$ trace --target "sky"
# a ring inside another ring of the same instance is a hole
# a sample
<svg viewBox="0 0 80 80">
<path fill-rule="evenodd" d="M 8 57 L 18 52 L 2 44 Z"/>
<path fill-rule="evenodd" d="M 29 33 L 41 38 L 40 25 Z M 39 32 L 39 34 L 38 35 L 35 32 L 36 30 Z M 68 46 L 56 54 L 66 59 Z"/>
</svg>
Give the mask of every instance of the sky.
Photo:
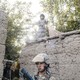
<svg viewBox="0 0 80 80">
<path fill-rule="evenodd" d="M 32 3 L 31 10 L 32 13 L 35 14 L 40 13 L 38 12 L 42 11 L 42 8 L 40 4 L 39 5 L 40 1 L 41 0 L 8 0 L 9 3 L 12 4 L 17 1 L 26 2 L 31 2 Z"/>
<path fill-rule="evenodd" d="M 42 12 L 43 10 L 43 8 L 40 3 L 41 0 L 9 0 L 7 1 L 11 4 L 9 5 L 10 7 L 17 1 L 26 2 L 27 3 L 31 2 L 32 3 L 31 6 L 30 10 L 35 17 L 32 19 L 33 24 L 34 23 L 38 20 L 39 20 L 40 13 L 41 15 L 42 13 L 45 14 L 46 18 L 48 17 L 47 14 Z M 26 14 L 25 15 L 26 17 Z"/>
</svg>

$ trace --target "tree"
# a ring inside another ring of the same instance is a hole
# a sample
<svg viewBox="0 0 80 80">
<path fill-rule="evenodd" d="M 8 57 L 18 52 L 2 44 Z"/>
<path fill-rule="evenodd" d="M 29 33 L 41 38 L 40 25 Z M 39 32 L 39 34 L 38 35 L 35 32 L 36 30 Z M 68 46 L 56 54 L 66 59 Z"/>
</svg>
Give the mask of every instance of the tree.
<svg viewBox="0 0 80 80">
<path fill-rule="evenodd" d="M 29 18 L 31 15 L 30 10 L 29 12 L 30 3 L 28 4 L 24 2 L 21 2 L 17 1 L 17 2 L 13 4 L 14 5 L 10 7 L 10 5 L 7 0 L 5 1 L 6 0 L 2 0 L 0 4 L 0 6 L 3 10 L 4 8 L 5 13 L 6 12 L 8 16 L 8 23 L 7 34 L 6 47 L 5 58 L 15 60 L 18 56 L 19 58 L 19 53 L 21 49 L 21 45 L 20 41 L 24 33 L 23 30 L 23 26 L 22 28 L 23 24 L 24 24 L 30 21 L 30 18 Z M 23 16 L 26 14 L 26 17 Z"/>
<path fill-rule="evenodd" d="M 57 27 L 56 28 L 57 30 L 65 32 L 74 30 L 79 29 L 80 29 L 80 4 L 79 6 L 80 1 L 78 0 L 42 0 L 42 3 L 46 12 L 48 12 L 48 13 L 50 16 L 50 21 L 54 24 L 52 25 Z"/>
</svg>

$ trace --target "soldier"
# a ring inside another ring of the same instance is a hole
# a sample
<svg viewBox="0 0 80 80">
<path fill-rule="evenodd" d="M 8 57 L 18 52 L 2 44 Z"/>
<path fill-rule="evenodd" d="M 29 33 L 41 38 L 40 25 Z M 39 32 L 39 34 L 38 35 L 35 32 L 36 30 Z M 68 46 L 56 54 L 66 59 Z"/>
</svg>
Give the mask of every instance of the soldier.
<svg viewBox="0 0 80 80">
<path fill-rule="evenodd" d="M 47 36 L 49 36 L 48 28 L 47 23 L 48 25 L 48 21 L 46 19 L 45 21 L 45 16 L 46 15 L 42 14 L 40 15 L 40 19 L 37 24 L 39 28 L 37 34 L 37 38 L 41 38 Z"/>
<path fill-rule="evenodd" d="M 51 74 L 49 71 L 49 67 L 48 60 L 49 59 L 47 54 L 45 53 L 41 53 L 34 57 L 34 59 L 32 61 L 36 64 L 38 71 L 36 75 L 35 74 L 33 78 L 32 78 L 27 71 L 23 68 L 21 71 L 25 77 L 29 80 L 55 80 L 55 79 Z"/>
<path fill-rule="evenodd" d="M 32 61 L 36 64 L 38 71 L 36 75 L 34 76 L 34 80 L 55 80 L 55 79 L 51 74 L 49 70 L 49 68 L 48 59 L 49 59 L 47 54 L 45 53 L 41 53 L 34 57 L 34 59 Z"/>
</svg>

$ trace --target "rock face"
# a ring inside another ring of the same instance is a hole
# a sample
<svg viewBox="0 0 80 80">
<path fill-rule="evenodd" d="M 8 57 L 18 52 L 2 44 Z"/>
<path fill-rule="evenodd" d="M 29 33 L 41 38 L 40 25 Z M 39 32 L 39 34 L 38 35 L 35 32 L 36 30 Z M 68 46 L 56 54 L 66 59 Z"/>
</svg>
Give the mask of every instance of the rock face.
<svg viewBox="0 0 80 80">
<path fill-rule="evenodd" d="M 7 35 L 7 23 L 8 19 L 7 21 L 7 16 L 4 12 L 0 10 L 0 80 L 2 80 L 3 70 L 3 63 L 2 63 L 4 58 L 5 52 L 5 42 Z"/>
<path fill-rule="evenodd" d="M 22 65 L 25 66 L 29 72 L 30 74 L 34 74 L 37 70 L 36 67 L 32 61 L 33 57 L 41 52 L 45 52 L 49 55 L 50 59 L 49 62 L 51 67 L 50 69 L 53 75 L 56 79 L 57 80 L 80 80 L 80 30 L 76 30 L 78 31 L 66 32 L 68 33 L 62 33 L 61 35 L 49 38 L 43 39 L 37 42 L 26 45 L 24 49 L 23 48 L 22 53 L 20 57 L 21 62 L 25 63 Z"/>
</svg>

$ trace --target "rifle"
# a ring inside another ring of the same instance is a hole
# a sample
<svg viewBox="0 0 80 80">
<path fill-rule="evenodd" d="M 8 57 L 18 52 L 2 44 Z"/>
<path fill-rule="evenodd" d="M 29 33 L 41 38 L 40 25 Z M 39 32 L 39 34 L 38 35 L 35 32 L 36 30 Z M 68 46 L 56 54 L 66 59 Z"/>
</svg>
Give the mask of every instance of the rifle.
<svg viewBox="0 0 80 80">
<path fill-rule="evenodd" d="M 33 80 L 33 79 L 25 68 L 22 68 L 21 71 L 21 73 L 23 73 L 24 78 L 27 78 L 27 80 Z"/>
</svg>

